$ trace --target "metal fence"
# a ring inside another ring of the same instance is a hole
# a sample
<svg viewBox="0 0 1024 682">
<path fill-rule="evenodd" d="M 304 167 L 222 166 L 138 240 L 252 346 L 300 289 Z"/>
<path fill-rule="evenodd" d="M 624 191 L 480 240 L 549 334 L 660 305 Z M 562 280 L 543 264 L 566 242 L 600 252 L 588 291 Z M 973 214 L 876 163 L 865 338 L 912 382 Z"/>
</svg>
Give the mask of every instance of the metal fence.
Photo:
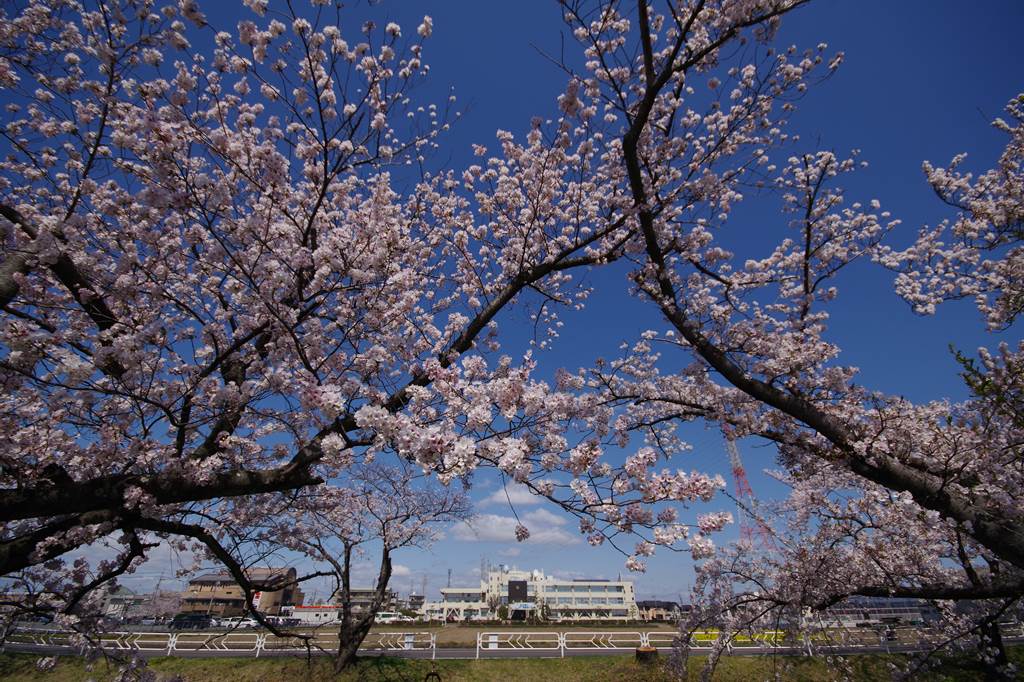
<svg viewBox="0 0 1024 682">
<path fill-rule="evenodd" d="M 280 637 L 269 633 L 250 631 L 212 632 L 187 632 L 108 632 L 93 637 L 91 642 L 109 650 L 146 652 L 167 655 L 249 655 L 257 657 L 264 653 L 302 653 L 307 651 L 330 652 L 338 650 L 337 634 L 329 631 L 314 632 L 308 637 Z M 681 638 L 678 632 L 661 630 L 649 632 L 607 631 L 507 631 L 481 632 L 476 635 L 475 657 L 513 657 L 531 651 L 564 657 L 566 653 L 630 651 L 642 646 L 664 650 L 673 648 Z M 924 628 L 848 629 L 822 629 L 793 639 L 782 631 L 768 630 L 754 634 L 734 636 L 726 647 L 727 653 L 783 653 L 810 655 L 825 655 L 839 651 L 910 651 L 916 646 L 925 646 L 937 635 Z M 403 652 L 433 659 L 437 657 L 437 635 L 430 632 L 372 632 L 364 639 L 359 650 L 365 652 Z M 69 631 L 27 628 L 10 630 L 3 646 L 15 650 L 79 650 L 85 642 Z M 694 650 L 710 650 L 719 638 L 718 631 L 700 631 L 689 634 L 688 646 Z M 1004 639 L 1013 642 L 1024 641 L 1024 625 L 1005 623 L 1002 627 Z"/>
<path fill-rule="evenodd" d="M 910 651 L 929 647 L 942 637 L 941 633 L 922 628 L 886 628 L 878 630 L 858 629 L 830 629 L 802 635 L 795 639 L 780 630 L 767 630 L 760 633 L 735 635 L 726 646 L 726 654 L 759 654 L 782 653 L 812 656 L 832 654 L 841 651 L 887 652 L 895 650 Z M 552 651 L 563 657 L 569 652 L 589 651 L 593 652 L 634 650 L 639 647 L 651 647 L 661 650 L 671 649 L 680 642 L 680 633 L 671 631 L 635 632 L 587 632 L 579 631 L 557 632 L 520 632 L 482 632 L 477 635 L 476 658 L 489 656 L 512 656 L 524 650 Z M 712 649 L 719 637 L 718 631 L 697 631 L 689 635 L 688 647 L 697 651 Z M 1024 624 L 1003 625 L 1003 638 L 1010 643 L 1024 640 Z"/>
<path fill-rule="evenodd" d="M 310 638 L 294 637 L 280 637 L 271 633 L 253 632 L 109 632 L 96 635 L 91 641 L 106 649 L 120 651 L 161 652 L 169 656 L 186 653 L 230 654 L 259 656 L 265 652 L 304 652 L 308 650 L 331 652 L 338 650 L 337 634 L 325 632 L 313 632 Z M 436 654 L 436 636 L 428 632 L 383 632 L 369 634 L 359 648 L 364 651 L 429 651 L 432 659 Z M 66 631 L 35 629 L 16 629 L 9 632 L 4 645 L 16 649 L 80 648 L 82 643 L 76 641 L 75 633 Z"/>
<path fill-rule="evenodd" d="M 500 656 L 506 656 L 526 650 L 558 652 L 564 658 L 566 651 L 622 651 L 651 646 L 661 649 L 670 649 L 678 638 L 678 633 L 668 631 L 646 632 L 626 632 L 620 631 L 598 632 L 570 631 L 563 632 L 520 631 L 516 632 L 482 632 L 477 634 L 476 649 L 476 659 L 492 654 Z"/>
</svg>

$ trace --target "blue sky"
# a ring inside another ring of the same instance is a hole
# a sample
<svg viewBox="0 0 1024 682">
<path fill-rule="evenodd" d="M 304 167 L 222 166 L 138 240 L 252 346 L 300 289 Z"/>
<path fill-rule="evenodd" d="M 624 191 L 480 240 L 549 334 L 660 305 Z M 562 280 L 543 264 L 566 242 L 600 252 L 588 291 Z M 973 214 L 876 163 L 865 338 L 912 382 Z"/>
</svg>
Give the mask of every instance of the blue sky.
<svg viewBox="0 0 1024 682">
<path fill-rule="evenodd" d="M 830 149 L 841 155 L 856 147 L 870 166 L 845 182 L 849 201 L 877 199 L 903 223 L 890 243 L 906 245 L 920 227 L 950 215 L 923 180 L 922 160 L 944 165 L 956 153 L 968 151 L 970 169 L 989 168 L 1001 150 L 1005 138 L 988 126 L 1011 97 L 1024 90 L 1019 49 L 1019 29 L 1024 23 L 1024 3 L 1008 0 L 973 3 L 915 0 L 822 0 L 785 17 L 778 41 L 804 48 L 824 41 L 847 56 L 837 73 L 800 100 L 791 128 L 803 138 L 795 150 Z M 355 4 L 343 32 L 354 30 L 370 14 L 381 24 L 392 19 L 412 33 L 424 13 L 434 18 L 434 33 L 423 54 L 431 69 L 430 82 L 419 92 L 425 102 L 442 102 L 452 87 L 464 112 L 431 165 L 459 169 L 470 163 L 472 142 L 492 146 L 497 128 L 523 136 L 533 115 L 552 117 L 566 78 L 540 51 L 558 56 L 564 27 L 552 0 L 409 2 L 385 1 Z M 892 292 L 892 276 L 869 263 L 853 267 L 840 281 L 840 297 L 833 310 L 830 335 L 843 348 L 841 362 L 861 368 L 860 381 L 873 388 L 917 400 L 965 397 L 948 344 L 967 350 L 995 343 L 971 305 L 947 305 L 933 318 L 918 318 Z M 623 570 L 623 557 L 609 548 L 590 548 L 555 510 L 529 500 L 517 506 L 535 537 L 517 544 L 511 534 L 510 514 L 497 480 L 483 472 L 473 493 L 480 515 L 477 534 L 455 527 L 429 550 L 399 551 L 393 587 L 405 594 L 427 575 L 428 595 L 434 598 L 452 568 L 454 583 L 475 583 L 481 558 L 568 576 L 614 577 Z M 600 356 L 613 357 L 620 342 L 634 340 L 642 330 L 664 328 L 650 306 L 630 305 L 621 271 L 600 273 L 599 288 L 586 311 L 565 317 L 566 329 L 556 348 L 540 356 L 546 375 L 559 365 L 574 368 Z M 647 574 L 635 577 L 639 598 L 675 598 L 686 592 L 694 574 L 689 555 L 662 553 L 649 561 Z M 781 232 L 777 202 L 752 197 L 740 204 L 730 221 L 732 231 L 743 236 L 745 249 L 764 252 Z M 680 466 L 727 474 L 724 447 L 716 430 L 692 429 L 694 452 Z M 762 471 L 773 466 L 773 450 L 751 442 L 741 444 L 751 483 L 760 498 L 783 493 Z M 229 3 L 205 3 L 205 10 L 217 28 L 230 28 L 241 15 L 228 12 Z M 526 319 L 516 311 L 500 320 L 507 331 Z M 161 569 L 147 566 L 135 581 L 151 581 Z M 506 352 L 519 353 L 514 332 Z M 576 48 L 566 35 L 566 55 Z M 730 508 L 725 498 L 710 508 Z"/>
</svg>

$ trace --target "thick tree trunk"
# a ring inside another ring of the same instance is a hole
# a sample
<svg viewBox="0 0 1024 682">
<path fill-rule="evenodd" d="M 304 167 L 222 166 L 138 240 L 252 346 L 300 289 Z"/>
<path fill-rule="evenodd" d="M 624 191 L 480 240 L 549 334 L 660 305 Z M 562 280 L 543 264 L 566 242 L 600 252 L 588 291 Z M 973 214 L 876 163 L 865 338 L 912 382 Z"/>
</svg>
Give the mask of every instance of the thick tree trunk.
<svg viewBox="0 0 1024 682">
<path fill-rule="evenodd" d="M 369 607 L 357 617 L 353 617 L 350 600 L 351 555 L 354 546 L 350 544 L 345 545 L 342 573 L 342 619 L 338 630 L 339 645 L 335 660 L 335 671 L 340 672 L 351 666 L 356 661 L 358 649 L 373 625 L 375 616 L 381 607 L 392 572 L 392 566 L 390 558 L 390 550 L 385 541 L 373 600 Z"/>
<path fill-rule="evenodd" d="M 357 650 L 369 632 L 372 621 L 367 622 L 353 627 L 339 629 L 339 645 L 334 664 L 335 671 L 339 673 L 350 667 L 357 660 Z"/>
</svg>

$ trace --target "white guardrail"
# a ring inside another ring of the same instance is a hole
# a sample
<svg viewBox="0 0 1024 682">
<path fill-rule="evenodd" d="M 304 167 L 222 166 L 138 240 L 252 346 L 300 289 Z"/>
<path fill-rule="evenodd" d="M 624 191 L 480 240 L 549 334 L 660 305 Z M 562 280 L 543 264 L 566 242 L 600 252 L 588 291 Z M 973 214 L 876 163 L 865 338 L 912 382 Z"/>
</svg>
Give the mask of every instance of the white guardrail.
<svg viewBox="0 0 1024 682">
<path fill-rule="evenodd" d="M 678 632 L 664 630 L 649 632 L 586 632 L 578 631 L 556 632 L 483 632 L 477 635 L 476 659 L 489 654 L 507 655 L 520 650 L 557 651 L 562 658 L 569 651 L 633 650 L 638 647 L 653 647 L 659 649 L 673 649 L 680 637 Z M 836 650 L 859 649 L 878 651 L 889 651 L 892 645 L 902 646 L 922 644 L 937 633 L 915 628 L 899 628 L 879 630 L 828 630 L 803 635 L 798 641 L 786 640 L 784 631 L 766 631 L 750 635 L 737 635 L 725 646 L 728 653 L 748 651 L 767 654 L 776 651 L 801 652 L 805 655 L 828 654 Z M 714 631 L 692 633 L 689 637 L 689 647 L 693 650 L 711 650 L 720 635 Z M 1008 641 L 1024 641 L 1024 625 L 1003 625 L 1003 636 Z"/>
<path fill-rule="evenodd" d="M 560 632 L 521 631 L 517 632 L 483 632 L 477 634 L 476 658 L 492 653 L 528 650 L 545 651 L 558 651 L 563 658 L 566 651 L 586 651 L 633 650 L 639 647 L 654 647 L 660 649 L 671 649 L 678 638 L 678 634 L 672 631 L 638 632 L 611 631 L 607 632 L 590 632 L 576 631 Z M 710 643 L 706 646 L 695 644 L 699 648 L 710 648 Z"/>
<path fill-rule="evenodd" d="M 679 632 L 662 630 L 647 632 L 610 631 L 606 632 L 584 632 L 580 631 L 554 632 L 484 632 L 478 634 L 476 657 L 492 652 L 511 651 L 527 649 L 560 651 L 563 657 L 567 651 L 633 650 L 639 647 L 651 647 L 663 650 L 672 649 L 679 640 Z M 783 646 L 781 632 L 765 632 L 752 637 L 739 639 L 727 646 L 728 650 L 741 649 L 758 649 L 767 652 Z M 719 634 L 713 632 L 697 632 L 689 637 L 689 648 L 696 650 L 711 650 Z M 802 641 L 797 646 L 804 649 Z"/>
<path fill-rule="evenodd" d="M 330 652 L 337 649 L 337 634 L 330 631 L 313 632 L 310 638 L 282 637 L 267 633 L 247 631 L 215 632 L 180 631 L 176 632 L 111 632 L 98 635 L 99 645 L 110 650 L 149 652 L 161 652 L 169 656 L 194 652 L 259 656 L 263 653 L 282 652 L 305 652 L 308 647 L 316 651 Z M 624 651 L 644 647 L 671 649 L 679 639 L 678 632 L 664 630 L 651 632 L 609 631 L 509 631 L 481 632 L 477 634 L 475 657 L 498 656 L 514 656 L 516 651 L 545 651 L 563 657 L 569 652 L 592 651 Z M 924 642 L 931 633 L 924 629 L 898 628 L 881 630 L 857 629 L 826 629 L 803 635 L 799 641 L 786 640 L 783 631 L 765 631 L 751 635 L 736 635 L 727 646 L 727 652 L 770 653 L 777 650 L 800 651 L 806 655 L 825 654 L 838 649 L 889 650 L 891 646 L 906 646 Z M 437 657 L 437 635 L 430 632 L 373 632 L 365 638 L 360 648 L 364 651 L 420 652 L 433 659 Z M 12 649 L 57 648 L 75 649 L 79 646 L 71 632 L 55 630 L 18 628 L 8 632 L 0 650 L 9 645 Z M 714 631 L 692 633 L 689 638 L 690 649 L 710 650 L 720 635 Z M 1003 636 L 1008 641 L 1024 641 L 1024 628 L 1019 624 L 1002 624 Z"/>
<path fill-rule="evenodd" d="M 97 637 L 99 644 L 105 649 L 125 651 L 165 652 L 167 656 L 188 652 L 207 652 L 249 654 L 258 657 L 264 652 L 304 652 L 308 647 L 318 651 L 335 651 L 338 645 L 336 633 L 316 632 L 308 639 L 297 637 L 279 637 L 270 633 L 248 632 L 230 632 L 226 633 L 181 631 L 183 632 L 115 632 L 103 633 Z M 359 648 L 365 651 L 429 651 L 433 659 L 436 654 L 436 636 L 428 632 L 383 632 L 368 634 Z M 3 646 L 76 648 L 73 633 L 65 631 L 34 629 L 16 629 L 8 633 Z"/>
</svg>

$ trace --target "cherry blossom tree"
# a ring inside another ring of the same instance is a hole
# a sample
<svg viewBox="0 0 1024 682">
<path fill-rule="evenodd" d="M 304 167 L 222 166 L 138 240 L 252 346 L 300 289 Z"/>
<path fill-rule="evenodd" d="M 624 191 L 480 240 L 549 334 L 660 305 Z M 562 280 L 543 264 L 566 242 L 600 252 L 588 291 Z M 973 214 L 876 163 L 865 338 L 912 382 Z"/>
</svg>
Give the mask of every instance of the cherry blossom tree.
<svg viewBox="0 0 1024 682">
<path fill-rule="evenodd" d="M 839 183 L 859 166 L 857 155 L 808 148 L 787 132 L 787 117 L 810 87 L 840 65 L 842 53 L 774 45 L 778 22 L 806 0 L 679 0 L 665 3 L 565 0 L 560 5 L 584 59 L 564 64 L 567 84 L 554 119 L 536 118 L 524 138 L 499 130 L 495 151 L 476 145 L 479 162 L 463 170 L 428 171 L 430 154 L 443 140 L 452 105 L 413 102 L 433 24 L 427 16 L 415 31 L 368 22 L 357 37 L 324 2 L 302 12 L 254 0 L 232 34 L 210 26 L 196 3 L 33 1 L 0 21 L 0 83 L 8 101 L 0 176 L 0 374 L 5 388 L 0 416 L 0 575 L 21 574 L 70 615 L 75 596 L 136 567 L 156 540 L 197 544 L 227 566 L 263 521 L 312 499 L 344 507 L 353 469 L 375 459 L 413 464 L 445 484 L 465 483 L 478 467 L 492 467 L 577 517 L 591 544 L 612 543 L 637 571 L 658 546 L 689 551 L 712 586 L 734 579 L 760 585 L 776 610 L 819 608 L 851 594 L 910 594 L 937 599 L 1018 600 L 1024 563 L 1020 468 L 1020 347 L 963 359 L 972 400 L 918 404 L 860 385 L 828 329 L 840 274 L 855 262 L 872 260 L 899 272 L 895 288 L 922 314 L 946 299 L 973 297 L 993 328 L 1012 326 L 1020 309 L 1020 99 L 997 126 L 1012 138 L 996 169 L 979 176 L 925 165 L 927 180 L 958 215 L 899 252 L 886 245 L 899 224 L 874 199 L 848 200 Z M 732 519 L 724 513 L 680 517 L 688 501 L 710 500 L 725 484 L 718 476 L 669 468 L 668 460 L 689 449 L 679 425 L 704 421 L 732 439 L 756 437 L 774 444 L 791 497 L 777 508 L 778 554 L 752 558 L 743 546 L 718 555 L 712 537 Z M 585 305 L 590 291 L 579 275 L 614 262 L 625 264 L 637 305 L 652 306 L 667 324 L 626 344 L 620 356 L 545 382 L 534 375 L 561 326 L 559 312 Z M 782 207 L 776 247 L 740 262 L 733 252 L 731 209 L 750 190 L 776 195 Z M 504 348 L 498 322 L 511 307 L 524 308 L 536 324 L 530 350 Z M 96 566 L 81 561 L 64 577 L 68 552 L 114 537 L 118 558 Z M 989 634 L 1000 607 L 987 601 L 972 630 Z M 626 448 L 621 467 L 607 455 Z"/>
<path fill-rule="evenodd" d="M 250 1 L 234 32 L 217 30 L 194 2 L 38 0 L 4 10 L 0 24 L 0 86 L 5 92 L 4 155 L 0 167 L 0 361 L 3 453 L 0 468 L 0 573 L 39 587 L 31 607 L 60 612 L 66 626 L 81 618 L 81 594 L 136 568 L 158 540 L 202 551 L 232 566 L 232 542 L 290 496 L 315 491 L 330 498 L 351 467 L 381 456 L 413 462 L 445 483 L 467 478 L 477 466 L 493 466 L 575 513 L 594 538 L 660 528 L 655 542 L 668 545 L 685 536 L 686 526 L 655 504 L 710 498 L 720 481 L 700 473 L 648 472 L 642 457 L 623 470 L 598 460 L 613 428 L 614 406 L 577 386 L 573 376 L 556 386 L 532 378 L 535 357 L 501 355 L 498 314 L 515 304 L 536 315 L 538 348 L 557 336 L 558 308 L 580 306 L 588 293 L 572 273 L 622 258 L 635 244 L 625 190 L 611 178 L 590 175 L 602 147 L 564 118 L 553 131 L 537 125 L 522 143 L 500 132 L 500 157 L 461 172 L 425 170 L 453 114 L 450 102 L 415 104 L 409 90 L 426 75 L 424 52 L 433 24 L 427 16 L 415 30 L 367 22 L 357 34 L 342 36 L 340 10 L 318 2 L 307 10 Z M 97 563 L 75 554 L 103 540 L 120 547 L 114 558 Z M 236 566 L 232 572 L 247 592 L 283 586 L 255 584 Z"/>
<path fill-rule="evenodd" d="M 319 646 L 316 632 L 278 627 L 263 617 L 253 600 L 257 590 L 276 589 L 316 577 L 330 580 L 334 587 L 328 600 L 338 605 L 338 619 L 323 624 L 324 628 L 337 627 L 338 646 L 333 655 L 337 671 L 351 666 L 385 599 L 392 572 L 392 558 L 395 551 L 407 547 L 425 548 L 435 540 L 439 526 L 468 518 L 469 508 L 466 493 L 430 481 L 415 465 L 388 467 L 376 464 L 354 466 L 330 486 L 312 487 L 285 493 L 273 493 L 246 498 L 244 519 L 237 500 L 230 511 L 219 502 L 204 509 L 202 515 L 209 519 L 202 529 L 216 538 L 215 552 L 207 552 L 210 559 L 226 567 L 241 587 L 250 613 L 272 632 L 304 643 L 310 650 Z M 304 567 L 304 574 L 291 582 L 279 577 L 276 583 L 258 583 L 249 578 L 253 567 L 293 565 Z M 377 576 L 372 580 L 373 595 L 368 606 L 355 609 L 352 597 L 354 574 L 365 566 L 375 567 Z"/>
<path fill-rule="evenodd" d="M 883 243 L 898 224 L 873 200 L 849 203 L 838 183 L 858 162 L 826 151 L 791 153 L 785 164 L 773 161 L 786 140 L 783 117 L 820 63 L 838 64 L 820 52 L 750 47 L 769 40 L 774 20 L 797 3 L 640 3 L 629 9 L 616 3 L 567 3 L 567 18 L 589 61 L 567 90 L 562 109 L 585 127 L 601 108 L 618 156 L 603 157 L 630 195 L 630 222 L 643 250 L 631 251 L 633 292 L 661 312 L 669 330 L 647 333 L 619 360 L 582 374 L 588 387 L 625 406 L 624 423 L 648 434 L 650 463 L 687 447 L 678 434 L 679 423 L 700 420 L 718 425 L 728 438 L 759 437 L 775 444 L 795 496 L 783 507 L 781 524 L 795 523 L 779 554 L 767 560 L 716 558 L 701 568 L 728 615 L 742 604 L 761 601 L 766 610 L 744 609 L 755 618 L 808 606 L 820 608 L 852 594 L 986 600 L 958 637 L 973 633 L 998 646 L 998 618 L 1019 601 L 1024 554 L 1019 474 L 1020 446 L 1017 355 L 1007 346 L 965 364 L 976 399 L 959 404 L 942 401 L 920 405 L 856 384 L 856 369 L 840 365 L 840 347 L 828 337 L 829 309 L 838 292 L 837 275 L 855 261 L 873 259 L 901 272 L 896 289 L 922 313 L 946 298 L 974 297 L 993 328 L 1012 324 L 1019 308 L 1020 125 L 995 123 L 1012 138 L 997 168 L 975 179 L 954 169 L 924 167 L 939 197 L 961 212 L 954 221 L 924 232 L 911 250 L 895 252 Z M 746 189 L 777 188 L 785 217 L 778 245 L 763 257 L 737 262 L 721 235 L 728 235 L 730 209 Z M 723 574 L 768 596 L 733 595 L 711 577 Z M 693 544 L 696 559 L 713 555 L 710 543 Z M 1019 98 L 1008 107 L 1019 123 Z"/>
<path fill-rule="evenodd" d="M 681 95 L 699 79 L 722 89 L 720 78 L 701 73 L 714 65 L 715 47 L 700 31 L 683 32 L 688 20 L 720 21 L 714 8 L 696 2 L 689 14 L 658 16 L 642 2 L 638 14 L 640 59 L 613 67 L 595 59 L 593 76 L 584 83 L 596 99 L 605 93 L 610 111 L 620 108 L 624 126 L 621 165 L 634 202 L 635 226 L 645 249 L 633 274 L 636 294 L 658 307 L 670 327 L 670 334 L 655 334 L 630 357 L 646 386 L 630 388 L 659 419 L 707 417 L 723 424 L 736 438 L 755 433 L 816 461 L 833 461 L 859 477 L 912 497 L 919 506 L 970 527 L 969 535 L 1010 564 L 1024 564 L 1017 506 L 1004 499 L 1004 492 L 1020 489 L 1014 481 L 998 480 L 996 490 L 978 485 L 951 486 L 930 463 L 938 453 L 920 452 L 906 434 L 893 430 L 893 442 L 886 438 L 886 421 L 915 408 L 855 385 L 854 370 L 835 363 L 840 348 L 825 338 L 828 304 L 836 296 L 835 275 L 858 258 L 886 255 L 878 244 L 898 224 L 874 202 L 848 204 L 834 179 L 855 169 L 856 162 L 825 151 L 793 155 L 781 169 L 771 164 L 763 149 L 782 138 L 769 114 L 795 79 L 797 91 L 822 58 L 811 54 L 791 65 L 788 55 L 769 52 L 767 72 L 754 63 L 731 69 L 735 85 L 726 102 L 714 101 L 707 116 L 688 111 Z M 725 229 L 729 207 L 746 181 L 779 187 L 791 232 L 770 255 L 734 266 L 729 251 L 716 244 L 714 228 Z M 601 22 L 581 26 L 577 33 L 601 55 L 606 43 L 631 55 L 625 35 L 629 23 L 608 7 Z M 663 354 L 674 350 L 693 359 L 687 370 L 663 377 L 652 355 L 655 340 Z M 716 174 L 712 170 L 725 148 L 732 163 Z M 914 420 L 922 429 L 930 429 L 932 416 L 924 414 Z M 761 164 L 769 177 L 761 179 L 755 174 Z M 1013 476 L 998 465 L 993 475 Z M 696 125 L 703 138 L 685 127 Z M 650 382 L 664 382 L 650 391 Z"/>
<path fill-rule="evenodd" d="M 469 503 L 465 494 L 435 485 L 426 487 L 418 479 L 423 476 L 408 469 L 390 469 L 372 465 L 353 472 L 349 485 L 330 489 L 331 494 L 312 497 L 313 507 L 304 511 L 296 524 L 275 522 L 271 540 L 278 538 L 290 527 L 300 527 L 306 532 L 294 538 L 293 546 L 318 563 L 329 565 L 335 586 L 332 596 L 340 608 L 340 618 L 337 624 L 339 646 L 335 658 L 335 669 L 340 671 L 350 666 L 384 602 L 392 571 L 392 553 L 404 547 L 424 548 L 436 539 L 438 525 L 469 518 Z M 373 582 L 374 592 L 370 604 L 360 610 L 353 607 L 353 575 L 357 560 L 379 556 L 377 576 Z M 305 505 L 299 503 L 291 508 L 303 509 Z"/>
</svg>

